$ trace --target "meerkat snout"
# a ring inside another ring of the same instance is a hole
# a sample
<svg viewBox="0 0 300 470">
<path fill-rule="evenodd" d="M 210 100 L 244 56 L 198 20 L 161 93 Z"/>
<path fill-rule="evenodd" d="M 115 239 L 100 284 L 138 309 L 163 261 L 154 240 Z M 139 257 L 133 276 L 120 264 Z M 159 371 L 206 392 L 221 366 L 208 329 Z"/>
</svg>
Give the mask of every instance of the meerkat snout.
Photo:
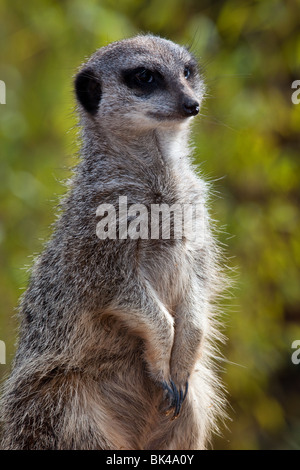
<svg viewBox="0 0 300 470">
<path fill-rule="evenodd" d="M 195 116 L 199 113 L 200 107 L 199 103 L 196 101 L 189 98 L 187 98 L 183 101 L 182 108 L 184 113 L 187 117 L 191 116 Z"/>
</svg>

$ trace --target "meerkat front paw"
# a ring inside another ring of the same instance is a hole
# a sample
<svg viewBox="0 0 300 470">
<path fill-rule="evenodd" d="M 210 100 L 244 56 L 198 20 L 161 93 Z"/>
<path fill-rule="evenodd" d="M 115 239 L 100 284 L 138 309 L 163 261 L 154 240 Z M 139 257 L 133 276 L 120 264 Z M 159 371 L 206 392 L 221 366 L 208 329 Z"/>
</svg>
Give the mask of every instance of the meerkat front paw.
<svg viewBox="0 0 300 470">
<path fill-rule="evenodd" d="M 178 380 L 176 375 L 176 379 L 172 380 L 168 366 L 166 362 L 163 364 L 164 361 L 158 361 L 160 367 L 157 368 L 157 362 L 153 368 L 153 363 L 148 362 L 148 370 L 153 380 L 163 389 L 164 393 L 163 404 L 162 402 L 161 411 L 168 415 L 173 413 L 172 419 L 176 419 L 179 415 L 181 410 L 182 405 L 187 395 L 188 391 L 188 380 Z"/>
<path fill-rule="evenodd" d="M 167 409 L 163 410 L 167 416 L 173 412 L 172 419 L 176 419 L 179 415 L 184 401 L 187 395 L 188 391 L 188 381 L 186 381 L 184 387 L 176 386 L 172 379 L 168 383 L 165 381 L 162 382 L 162 388 L 167 393 L 165 397 L 168 403 Z"/>
</svg>

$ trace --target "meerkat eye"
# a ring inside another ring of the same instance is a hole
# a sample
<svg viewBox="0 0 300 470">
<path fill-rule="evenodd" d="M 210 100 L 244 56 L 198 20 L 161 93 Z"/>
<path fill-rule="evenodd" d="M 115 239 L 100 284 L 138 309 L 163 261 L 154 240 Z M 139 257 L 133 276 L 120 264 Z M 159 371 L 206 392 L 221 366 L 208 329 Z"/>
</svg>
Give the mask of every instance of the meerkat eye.
<svg viewBox="0 0 300 470">
<path fill-rule="evenodd" d="M 187 81 L 190 77 L 192 73 L 191 68 L 188 66 L 187 65 L 184 69 L 184 76 L 186 80 L 187 78 Z"/>
<path fill-rule="evenodd" d="M 135 78 L 137 82 L 137 83 L 144 84 L 149 84 L 154 82 L 155 78 L 154 79 L 154 74 L 148 69 L 142 69 L 136 73 Z"/>
<path fill-rule="evenodd" d="M 165 87 L 165 81 L 161 73 L 157 71 L 153 71 L 144 67 L 139 67 L 139 68 L 123 70 L 122 74 L 123 80 L 128 87 L 135 90 L 140 94 L 144 94 L 148 95 L 158 89 L 161 89 Z"/>
</svg>

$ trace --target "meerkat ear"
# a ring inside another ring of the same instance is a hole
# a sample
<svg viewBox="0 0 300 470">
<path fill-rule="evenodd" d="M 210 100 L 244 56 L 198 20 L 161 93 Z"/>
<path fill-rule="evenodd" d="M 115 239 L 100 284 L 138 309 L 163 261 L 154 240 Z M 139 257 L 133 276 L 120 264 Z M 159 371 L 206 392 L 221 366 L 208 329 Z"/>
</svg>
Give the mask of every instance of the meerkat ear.
<svg viewBox="0 0 300 470">
<path fill-rule="evenodd" d="M 102 91 L 101 90 L 101 84 L 99 78 L 95 76 L 95 75 L 92 69 L 86 68 L 78 73 L 75 79 L 75 89 L 77 98 L 85 110 L 93 115 L 97 112 L 101 98 Z"/>
</svg>

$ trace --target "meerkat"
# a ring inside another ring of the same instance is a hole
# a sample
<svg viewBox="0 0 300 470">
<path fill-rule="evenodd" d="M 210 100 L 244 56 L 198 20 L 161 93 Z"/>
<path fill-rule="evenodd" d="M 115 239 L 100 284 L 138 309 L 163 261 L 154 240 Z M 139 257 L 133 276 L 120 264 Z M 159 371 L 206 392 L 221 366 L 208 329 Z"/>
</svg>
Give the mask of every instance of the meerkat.
<svg viewBox="0 0 300 470">
<path fill-rule="evenodd" d="M 3 428 L 2 449 L 19 449 L 182 450 L 207 448 L 223 409 L 224 395 L 214 364 L 214 344 L 220 336 L 215 317 L 215 302 L 224 284 L 218 249 L 207 209 L 208 185 L 196 172 L 190 158 L 189 125 L 199 111 L 205 91 L 204 82 L 196 61 L 187 48 L 153 35 L 140 35 L 103 46 L 81 67 L 74 80 L 82 133 L 81 161 L 76 168 L 52 236 L 33 266 L 28 287 L 20 303 L 20 329 L 18 347 L 11 374 L 4 386 L 1 408 Z M 117 205 L 119 198 L 126 196 L 128 204 L 142 204 L 149 209 L 152 204 L 200 204 L 203 209 L 200 241 L 184 236 L 180 239 L 150 239 L 117 237 L 100 239 L 96 232 L 100 219 L 98 209 L 103 204 Z"/>
</svg>

